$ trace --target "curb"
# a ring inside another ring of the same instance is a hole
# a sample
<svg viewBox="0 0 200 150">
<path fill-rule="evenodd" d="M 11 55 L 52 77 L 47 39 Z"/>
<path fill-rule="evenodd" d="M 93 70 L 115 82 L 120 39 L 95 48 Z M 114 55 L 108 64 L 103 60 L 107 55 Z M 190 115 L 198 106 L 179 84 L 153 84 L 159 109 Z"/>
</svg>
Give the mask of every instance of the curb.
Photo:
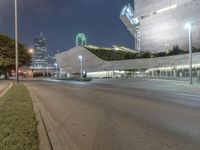
<svg viewBox="0 0 200 150">
<path fill-rule="evenodd" d="M 33 104 L 33 111 L 35 112 L 35 116 L 38 123 L 37 128 L 38 133 L 39 137 L 39 150 L 52 150 L 52 148 L 48 138 L 48 134 L 47 134 L 46 130 L 40 110 L 37 104 L 37 100 L 35 95 L 33 95 L 32 91 L 31 93 L 31 88 L 29 87 L 28 86 L 25 82 L 24 84 L 27 88 L 31 97 Z"/>
<path fill-rule="evenodd" d="M 6 94 L 9 89 L 13 86 L 13 83 L 11 81 L 10 84 L 0 95 L 0 99 L 4 94 Z"/>
</svg>

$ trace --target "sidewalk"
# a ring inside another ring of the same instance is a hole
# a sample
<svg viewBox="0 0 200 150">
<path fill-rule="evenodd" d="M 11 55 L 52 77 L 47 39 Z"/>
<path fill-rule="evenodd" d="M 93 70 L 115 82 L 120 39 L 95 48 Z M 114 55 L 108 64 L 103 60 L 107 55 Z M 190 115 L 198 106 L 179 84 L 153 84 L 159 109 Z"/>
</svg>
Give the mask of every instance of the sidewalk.
<svg viewBox="0 0 200 150">
<path fill-rule="evenodd" d="M 181 79 L 177 78 L 156 78 L 158 79 L 154 78 L 155 79 L 151 78 L 149 79 L 151 80 L 158 81 L 159 83 L 159 81 L 164 83 L 165 82 L 169 84 L 175 84 L 175 85 L 187 88 L 188 90 L 187 92 L 195 93 L 196 94 L 200 94 L 200 82 L 197 78 L 193 78 L 193 82 L 194 83 L 190 84 L 190 79 L 188 78 L 182 78 L 184 79 L 180 78 Z"/>
<path fill-rule="evenodd" d="M 162 80 L 172 81 L 179 82 L 188 82 L 189 83 L 190 82 L 190 78 L 189 77 L 185 78 L 181 77 L 166 77 L 168 78 L 164 77 L 154 77 L 156 78 L 150 77 L 149 78 L 147 77 L 144 78 L 147 79 Z M 192 80 L 193 80 L 193 84 L 199 84 L 200 86 L 200 79 L 196 77 L 193 77 Z"/>
<path fill-rule="evenodd" d="M 178 92 L 194 94 L 200 94 L 200 83 L 196 82 L 195 82 L 192 84 L 191 85 L 188 79 L 188 81 L 178 80 L 161 79 L 155 78 L 135 78 L 127 79 L 117 78 L 115 79 L 96 79 L 92 81 L 92 83 L 107 84 L 132 88 L 137 88 L 147 90 L 156 90 L 172 92 Z"/>
<path fill-rule="evenodd" d="M 5 93 L 6 89 L 8 89 L 11 84 L 11 82 L 6 80 L 0 80 L 0 97 Z"/>
</svg>

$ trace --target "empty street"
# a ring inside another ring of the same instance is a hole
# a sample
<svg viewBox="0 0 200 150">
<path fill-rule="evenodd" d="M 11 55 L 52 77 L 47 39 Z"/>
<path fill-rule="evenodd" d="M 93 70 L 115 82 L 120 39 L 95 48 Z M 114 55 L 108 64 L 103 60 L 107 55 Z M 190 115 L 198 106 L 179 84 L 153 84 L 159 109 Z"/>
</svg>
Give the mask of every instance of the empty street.
<svg viewBox="0 0 200 150">
<path fill-rule="evenodd" d="M 34 100 L 42 115 L 53 149 L 60 150 L 127 150 L 143 150 L 147 149 L 152 150 L 199 150 L 200 144 L 200 95 L 198 95 L 198 87 L 187 90 L 191 87 L 182 83 L 170 81 L 148 80 L 143 79 L 139 80 L 118 79 L 120 80 L 111 79 L 113 80 L 97 80 L 90 82 L 76 82 L 54 81 L 25 81 Z"/>
</svg>

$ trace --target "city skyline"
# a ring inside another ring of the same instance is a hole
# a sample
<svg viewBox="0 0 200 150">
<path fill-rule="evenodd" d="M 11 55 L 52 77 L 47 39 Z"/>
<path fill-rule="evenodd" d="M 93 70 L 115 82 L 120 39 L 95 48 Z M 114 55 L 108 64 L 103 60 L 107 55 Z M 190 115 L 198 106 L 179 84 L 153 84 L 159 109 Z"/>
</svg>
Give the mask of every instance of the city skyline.
<svg viewBox="0 0 200 150">
<path fill-rule="evenodd" d="M 130 3 L 133 5 L 133 0 L 126 0 L 122 2 L 121 0 L 113 1 L 114 0 L 106 1 L 106 0 L 91 2 L 88 0 L 83 2 L 81 1 L 73 1 L 71 0 L 67 2 L 63 0 L 58 2 L 49 0 L 40 1 L 36 0 L 37 1 L 26 0 L 28 1 L 19 1 L 18 7 L 19 13 L 19 37 L 20 41 L 33 47 L 33 41 L 35 36 L 42 32 L 44 33 L 47 39 L 48 49 L 51 55 L 55 54 L 58 50 L 62 52 L 66 50 L 75 46 L 75 40 L 77 33 L 82 32 L 86 34 L 88 38 L 88 44 L 93 44 L 99 46 L 113 47 L 111 45 L 122 45 L 128 47 L 133 48 L 134 41 L 132 37 L 122 23 L 119 18 L 120 12 L 125 4 Z M 2 10 L 0 13 L 0 33 L 5 34 L 14 38 L 14 2 L 3 0 L 0 3 L 0 9 Z"/>
<path fill-rule="evenodd" d="M 200 40 L 200 0 L 56 0 L 0 0 L 0 122 L 0 150 L 50 150 L 141 150 L 199 150 L 200 146 Z"/>
</svg>

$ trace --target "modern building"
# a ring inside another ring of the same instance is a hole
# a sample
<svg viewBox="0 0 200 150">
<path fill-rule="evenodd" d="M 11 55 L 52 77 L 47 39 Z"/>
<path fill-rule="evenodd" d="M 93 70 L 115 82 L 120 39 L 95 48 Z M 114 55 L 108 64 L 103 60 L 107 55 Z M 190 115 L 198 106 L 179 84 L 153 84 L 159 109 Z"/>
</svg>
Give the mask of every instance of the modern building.
<svg viewBox="0 0 200 150">
<path fill-rule="evenodd" d="M 96 49 L 96 50 L 101 49 L 113 51 L 113 50 L 116 51 L 130 52 L 133 53 L 141 53 L 139 51 L 132 49 L 122 46 L 113 45 L 113 47 L 112 48 L 100 47 L 92 45 L 88 45 L 83 47 L 89 48 Z"/>
<path fill-rule="evenodd" d="M 120 18 L 126 27 L 129 32 L 130 32 L 134 39 L 134 43 L 135 49 L 140 51 L 140 39 L 139 20 L 136 18 L 135 17 L 134 11 L 130 4 L 126 4 L 128 5 L 125 5 L 121 12 L 120 17 Z"/>
<path fill-rule="evenodd" d="M 48 56 L 46 59 L 47 63 L 47 67 L 52 68 L 56 68 L 55 63 L 56 65 L 56 58 L 52 56 Z"/>
<path fill-rule="evenodd" d="M 41 31 L 40 35 L 35 37 L 34 40 L 34 50 L 32 60 L 32 68 L 38 69 L 50 67 L 48 68 L 55 68 L 55 65 L 53 65 L 57 62 L 56 61 L 55 57 L 49 56 L 47 46 L 47 40 L 42 33 Z"/>
<path fill-rule="evenodd" d="M 134 0 L 134 11 L 130 5 L 126 5 L 122 11 L 121 18 L 134 37 L 136 42 L 136 47 L 138 47 L 143 51 L 165 51 L 172 48 L 175 45 L 177 45 L 184 50 L 188 50 L 188 30 L 183 27 L 187 23 L 192 23 L 192 46 L 200 49 L 200 12 L 199 14 L 200 6 L 200 0 Z"/>
<path fill-rule="evenodd" d="M 47 67 L 47 60 L 46 60 L 48 56 L 47 43 L 47 41 L 45 37 L 43 35 L 41 31 L 40 35 L 35 37 L 34 40 L 34 47 L 33 60 L 32 67 L 39 68 Z"/>
<path fill-rule="evenodd" d="M 106 61 L 98 57 L 93 53 L 84 47 L 79 46 L 71 49 L 67 51 L 57 54 L 56 57 L 57 62 L 60 69 L 60 73 L 64 75 L 71 75 L 80 73 L 80 70 L 87 72 L 87 76 L 96 78 L 101 77 L 99 78 L 112 77 L 130 77 L 134 76 L 157 77 L 189 77 L 189 65 L 188 54 L 178 55 L 174 56 L 162 57 L 139 59 L 120 60 L 114 61 Z M 200 53 L 193 53 L 193 77 L 200 77 Z M 80 62 L 79 56 L 83 57 Z M 82 69 L 80 68 L 82 64 Z"/>
<path fill-rule="evenodd" d="M 76 37 L 76 46 L 83 46 L 87 45 L 87 39 L 84 33 L 78 33 Z"/>
</svg>

